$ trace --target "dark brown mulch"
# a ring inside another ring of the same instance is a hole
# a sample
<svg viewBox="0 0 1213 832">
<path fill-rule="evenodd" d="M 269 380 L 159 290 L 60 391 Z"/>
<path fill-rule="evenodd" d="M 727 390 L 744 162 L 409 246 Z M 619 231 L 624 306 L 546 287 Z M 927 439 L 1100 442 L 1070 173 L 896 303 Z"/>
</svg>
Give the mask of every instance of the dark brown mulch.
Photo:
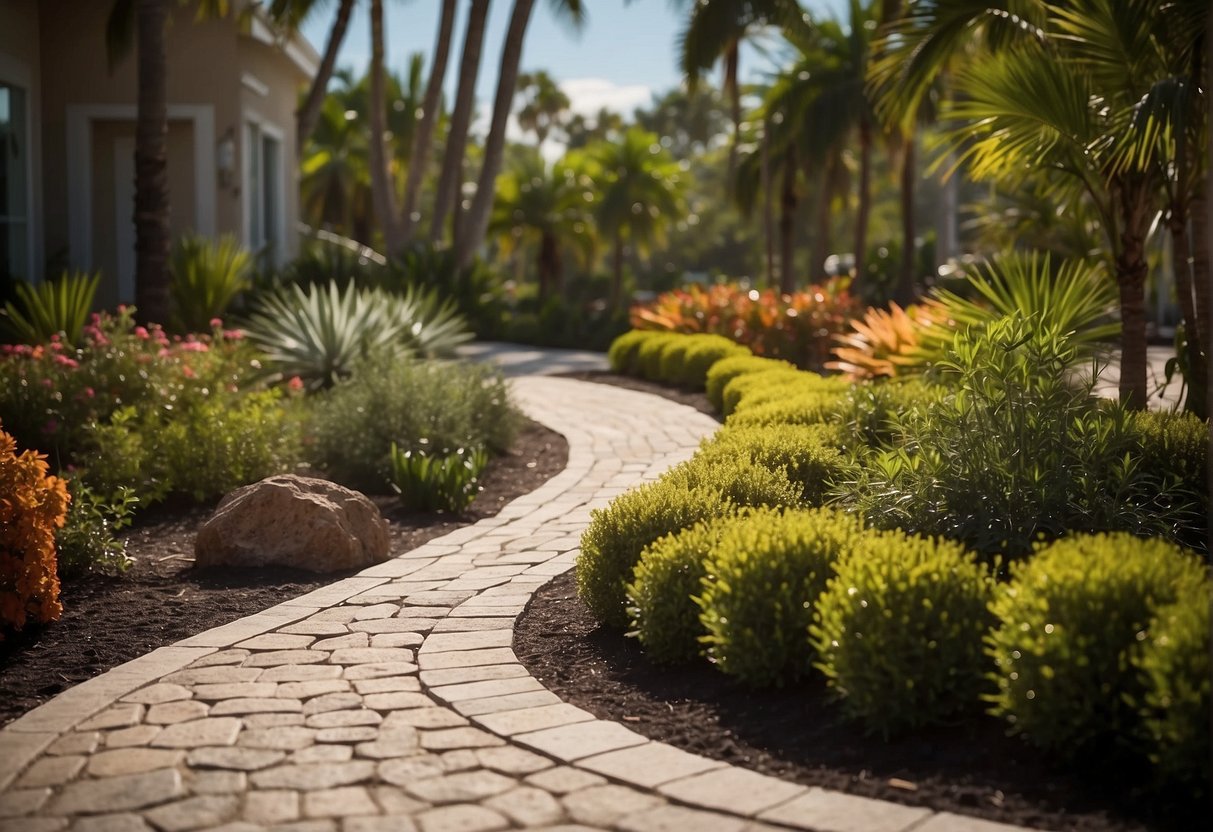
<svg viewBox="0 0 1213 832">
<path fill-rule="evenodd" d="M 29 630 L 0 645 L 0 726 L 9 722 L 63 690 L 164 645 L 267 608 L 340 579 L 344 573 L 322 575 L 282 568 L 248 570 L 192 568 L 193 541 L 198 528 L 210 515 L 214 507 L 157 507 L 145 512 L 125 535 L 135 565 L 121 577 L 91 575 L 64 582 L 61 598 L 65 610 L 60 621 Z M 374 498 L 390 525 L 393 552 L 404 552 L 465 525 L 496 514 L 504 504 L 535 489 L 566 467 L 568 446 L 560 435 L 528 420 L 511 453 L 491 460 L 482 480 L 483 490 L 463 515 L 422 514 L 405 511 L 393 495 Z"/>
<path fill-rule="evenodd" d="M 570 572 L 541 588 L 520 618 L 515 635 L 514 650 L 533 675 L 562 698 L 602 718 L 621 722 L 650 738 L 702 755 L 800 783 L 1006 823 L 1057 830 L 1130 832 L 1213 828 L 1213 815 L 1207 805 L 1148 796 L 1138 786 L 1141 773 L 1113 759 L 1091 756 L 1064 768 L 1045 759 L 1020 740 L 1007 736 L 1002 725 L 991 718 L 978 718 L 967 725 L 933 729 L 886 741 L 843 721 L 821 682 L 811 682 L 779 690 L 758 691 L 739 685 L 705 663 L 676 668 L 652 664 L 633 640 L 599 626 L 576 596 L 574 575 Z M 653 393 L 712 414 L 705 396 L 608 373 L 578 373 L 574 377 Z"/>
</svg>

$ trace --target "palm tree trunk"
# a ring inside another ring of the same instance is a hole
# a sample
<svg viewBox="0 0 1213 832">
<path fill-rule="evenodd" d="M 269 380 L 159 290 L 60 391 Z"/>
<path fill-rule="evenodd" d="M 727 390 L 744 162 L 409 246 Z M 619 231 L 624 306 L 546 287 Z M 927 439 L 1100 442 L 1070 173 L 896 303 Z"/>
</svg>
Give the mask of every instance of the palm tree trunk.
<svg viewBox="0 0 1213 832">
<path fill-rule="evenodd" d="M 914 268 L 916 257 L 914 202 L 916 179 L 916 150 L 913 134 L 906 133 L 902 137 L 903 147 L 900 183 L 900 203 L 903 244 L 898 285 L 895 295 L 897 302 L 903 306 L 912 303 L 916 295 Z"/>
<path fill-rule="evenodd" d="M 794 224 L 798 203 L 796 187 L 797 164 L 794 146 L 790 145 L 785 152 L 779 226 L 781 250 L 780 259 L 780 291 L 784 294 L 790 294 L 795 291 L 796 281 L 794 266 Z"/>
<path fill-rule="evenodd" d="M 852 293 L 862 291 L 866 266 L 867 234 L 870 210 L 870 189 L 872 142 L 872 126 L 869 117 L 865 114 L 860 117 L 859 126 L 860 162 L 858 204 L 857 208 L 854 249 L 854 280 L 851 287 Z"/>
<path fill-rule="evenodd" d="M 1116 272 L 1119 294 L 1122 333 L 1121 344 L 1119 393 L 1122 404 L 1130 410 L 1145 410 L 1148 397 L 1146 372 L 1147 354 L 1145 300 L 1144 290 L 1148 267 L 1145 258 L 1145 241 L 1147 233 L 1150 195 L 1142 184 L 1134 182 L 1121 185 L 1118 194 L 1122 224 L 1120 235 L 1120 251 L 1116 258 Z"/>
<path fill-rule="evenodd" d="M 557 239 L 549 230 L 541 234 L 538 256 L 539 298 L 541 303 L 560 290 L 561 276 L 561 258 Z"/>
<path fill-rule="evenodd" d="M 355 0 L 341 0 L 334 19 L 317 73 L 302 104 L 297 111 L 296 136 L 296 147 L 301 150 L 314 129 L 327 91 L 327 87 L 335 68 L 337 56 L 344 39 L 352 13 Z"/>
<path fill-rule="evenodd" d="M 165 323 L 169 319 L 170 306 L 167 266 L 170 247 L 169 215 L 170 207 L 167 179 L 167 97 L 166 30 L 169 13 L 168 0 L 139 0 L 137 8 L 137 74 L 138 78 L 135 156 L 135 187 L 134 212 L 136 259 L 136 305 L 143 320 Z"/>
<path fill-rule="evenodd" d="M 769 136 L 770 126 L 769 120 L 764 120 L 761 150 L 761 182 L 760 186 L 763 196 L 763 232 L 765 255 L 765 285 L 769 287 L 775 286 L 773 200 L 771 189 L 770 137 Z"/>
<path fill-rule="evenodd" d="M 624 251 L 624 245 L 622 231 L 616 230 L 614 237 L 612 264 L 612 278 L 610 304 L 612 310 L 618 309 L 622 294 Z"/>
<path fill-rule="evenodd" d="M 512 107 L 525 35 L 535 0 L 515 0 L 502 55 L 491 125 L 485 146 L 483 162 L 474 199 L 468 215 L 459 225 L 455 255 L 458 268 L 467 268 L 485 238 L 495 193 L 495 184 L 502 162 L 505 140 L 505 129 Z"/>
<path fill-rule="evenodd" d="M 739 41 L 734 40 L 725 51 L 724 78 L 724 91 L 729 95 L 730 101 L 731 116 L 733 124 L 733 135 L 728 154 L 728 173 L 730 182 L 736 168 L 736 161 L 737 149 L 740 137 L 740 127 L 742 116 L 738 78 L 739 70 Z"/>
<path fill-rule="evenodd" d="M 419 216 L 416 212 L 423 180 L 427 165 L 437 120 L 456 9 L 456 0 L 444 0 L 435 46 L 435 50 L 423 103 L 422 117 L 414 135 L 403 200 L 401 226 L 401 245 L 406 245 L 411 241 Z"/>
<path fill-rule="evenodd" d="M 479 68 L 489 0 L 471 0 L 460 67 L 459 83 L 447 138 L 442 168 L 438 182 L 430 235 L 431 243 L 440 244 L 446 237 L 448 220 L 453 211 L 452 234 L 458 225 L 458 202 L 468 132 L 474 103 L 475 89 Z"/>
<path fill-rule="evenodd" d="M 383 15 L 382 0 L 371 0 L 370 15 L 372 55 L 370 73 L 370 135 L 368 144 L 372 192 L 375 213 L 383 236 L 386 249 L 390 252 L 399 251 L 399 237 L 396 221 L 395 194 L 389 167 L 389 155 L 385 147 L 386 131 L 386 118 Z"/>
<path fill-rule="evenodd" d="M 1189 204 L 1189 217 L 1193 219 L 1195 231 L 1190 237 L 1192 257 L 1192 269 L 1193 287 L 1196 300 L 1196 314 L 1202 335 L 1208 335 L 1213 328 L 1213 289 L 1210 285 L 1210 242 L 1208 234 L 1202 232 L 1201 223 L 1208 213 L 1210 206 L 1203 183 Z M 1206 350 L 1206 356 L 1211 354 Z"/>
<path fill-rule="evenodd" d="M 1201 316 L 1197 312 L 1197 302 L 1194 292 L 1193 258 L 1191 254 L 1187 211 L 1181 206 L 1172 204 L 1170 226 L 1177 293 L 1184 321 L 1188 392 L 1185 401 L 1185 408 L 1205 418 L 1207 374 L 1207 358 L 1204 351 L 1203 329 Z"/>
</svg>

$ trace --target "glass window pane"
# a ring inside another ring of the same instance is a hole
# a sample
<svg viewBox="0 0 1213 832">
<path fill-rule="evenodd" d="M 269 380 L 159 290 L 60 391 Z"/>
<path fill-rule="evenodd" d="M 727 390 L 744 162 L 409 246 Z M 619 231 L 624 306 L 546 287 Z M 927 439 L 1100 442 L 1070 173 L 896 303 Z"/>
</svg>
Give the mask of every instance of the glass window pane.
<svg viewBox="0 0 1213 832">
<path fill-rule="evenodd" d="M 10 85 L 0 84 L 0 295 L 8 295 L 7 286 L 14 277 L 28 278 L 29 259 L 28 242 L 28 132 L 26 98 L 24 90 Z"/>
</svg>

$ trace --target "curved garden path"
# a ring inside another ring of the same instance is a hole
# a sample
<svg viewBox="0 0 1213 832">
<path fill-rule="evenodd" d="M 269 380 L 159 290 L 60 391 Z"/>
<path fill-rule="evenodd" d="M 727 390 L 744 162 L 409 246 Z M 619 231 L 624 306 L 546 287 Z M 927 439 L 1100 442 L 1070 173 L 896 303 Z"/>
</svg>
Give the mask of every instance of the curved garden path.
<svg viewBox="0 0 1213 832">
<path fill-rule="evenodd" d="M 513 622 L 538 586 L 573 566 L 580 534 L 593 509 L 686 458 L 717 423 L 690 409 L 650 395 L 572 380 L 528 375 L 514 379 L 515 396 L 528 415 L 563 434 L 569 442 L 569 467 L 538 490 L 507 505 L 499 515 L 454 532 L 327 587 L 161 649 L 71 689 L 0 730 L 0 832 L 222 829 L 237 832 L 274 828 L 323 832 L 477 832 L 509 828 L 719 832 L 785 828 L 840 832 L 1008 832 L 1012 827 L 796 785 L 683 752 L 562 702 L 529 675 L 511 650 Z M 603 359 L 582 354 L 539 355 L 490 346 L 479 353 L 529 373 L 539 369 L 591 369 Z"/>
</svg>

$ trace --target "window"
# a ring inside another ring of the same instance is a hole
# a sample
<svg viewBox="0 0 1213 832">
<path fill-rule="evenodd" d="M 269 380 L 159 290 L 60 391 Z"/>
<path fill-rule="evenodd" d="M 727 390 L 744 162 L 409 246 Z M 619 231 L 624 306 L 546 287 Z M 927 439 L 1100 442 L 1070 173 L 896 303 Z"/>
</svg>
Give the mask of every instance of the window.
<svg viewBox="0 0 1213 832">
<path fill-rule="evenodd" d="M 23 89 L 0 83 L 0 298 L 11 293 L 10 284 L 15 278 L 29 278 L 29 199 L 28 166 L 29 157 L 26 95 Z"/>
<path fill-rule="evenodd" d="M 247 157 L 245 168 L 245 191 L 247 195 L 247 244 L 268 264 L 277 264 L 282 256 L 282 167 L 281 138 L 268 132 L 261 124 L 250 122 L 246 124 L 245 147 Z"/>
</svg>

